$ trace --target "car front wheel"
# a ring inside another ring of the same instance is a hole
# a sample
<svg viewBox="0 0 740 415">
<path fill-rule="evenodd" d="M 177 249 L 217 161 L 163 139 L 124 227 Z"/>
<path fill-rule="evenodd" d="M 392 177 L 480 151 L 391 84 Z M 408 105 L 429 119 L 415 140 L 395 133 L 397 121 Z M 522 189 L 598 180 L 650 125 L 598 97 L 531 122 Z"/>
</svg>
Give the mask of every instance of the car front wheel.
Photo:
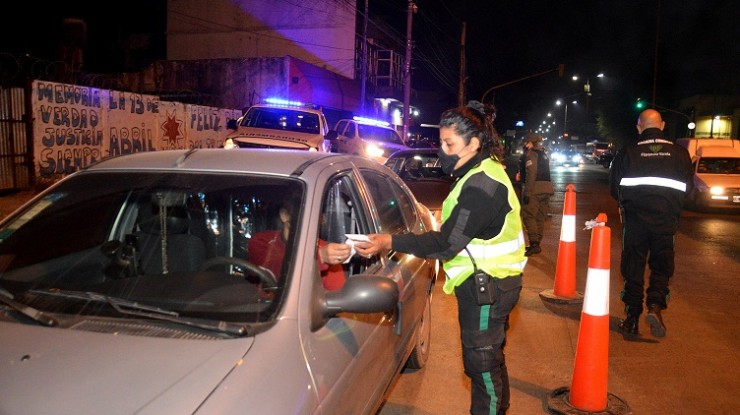
<svg viewBox="0 0 740 415">
<path fill-rule="evenodd" d="M 426 304 L 420 320 L 416 328 L 415 339 L 415 345 L 405 365 L 405 369 L 412 370 L 417 370 L 424 367 L 429 357 L 431 340 L 431 310 L 432 312 L 431 301 L 432 297 L 430 294 L 426 300 Z"/>
</svg>

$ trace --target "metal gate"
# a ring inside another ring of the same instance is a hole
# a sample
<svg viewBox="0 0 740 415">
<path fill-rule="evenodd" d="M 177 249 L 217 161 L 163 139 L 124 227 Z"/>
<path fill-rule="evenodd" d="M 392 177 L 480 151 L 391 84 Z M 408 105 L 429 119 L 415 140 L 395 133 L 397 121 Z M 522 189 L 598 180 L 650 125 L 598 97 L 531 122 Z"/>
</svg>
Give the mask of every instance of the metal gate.
<svg viewBox="0 0 740 415">
<path fill-rule="evenodd" d="M 32 163 L 32 148 L 30 144 L 30 117 L 27 113 L 26 96 L 24 88 L 15 87 L 11 88 L 0 88 L 0 194 L 9 190 L 22 190 L 31 188 L 33 180 Z"/>
</svg>

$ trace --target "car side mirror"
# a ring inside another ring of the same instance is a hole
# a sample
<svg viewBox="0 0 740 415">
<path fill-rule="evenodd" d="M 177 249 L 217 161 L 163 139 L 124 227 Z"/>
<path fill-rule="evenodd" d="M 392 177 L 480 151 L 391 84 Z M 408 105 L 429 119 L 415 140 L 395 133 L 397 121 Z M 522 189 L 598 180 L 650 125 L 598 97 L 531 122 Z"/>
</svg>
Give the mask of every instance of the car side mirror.
<svg viewBox="0 0 740 415">
<path fill-rule="evenodd" d="M 237 120 L 235 119 L 229 119 L 226 124 L 226 128 L 232 130 L 237 130 Z"/>
<path fill-rule="evenodd" d="M 338 137 L 338 135 L 336 131 L 334 130 L 329 130 L 327 134 L 326 135 L 326 139 L 332 141 L 332 142 L 336 140 Z"/>
<path fill-rule="evenodd" d="M 314 330 L 320 328 L 331 318 L 341 313 L 361 313 L 365 314 L 393 312 L 396 308 L 399 300 L 399 288 L 395 281 L 387 277 L 361 274 L 348 278 L 341 289 L 327 292 L 323 299 L 317 301 L 313 312 L 312 325 Z"/>
</svg>

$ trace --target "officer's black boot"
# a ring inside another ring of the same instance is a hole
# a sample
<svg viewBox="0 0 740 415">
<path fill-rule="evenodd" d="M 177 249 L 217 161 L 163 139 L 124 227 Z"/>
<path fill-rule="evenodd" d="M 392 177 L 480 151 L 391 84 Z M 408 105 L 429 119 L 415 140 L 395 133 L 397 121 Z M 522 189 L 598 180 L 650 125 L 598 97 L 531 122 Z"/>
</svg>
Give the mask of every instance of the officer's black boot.
<svg viewBox="0 0 740 415">
<path fill-rule="evenodd" d="M 620 331 L 625 334 L 634 335 L 639 335 L 638 327 L 639 315 L 628 314 L 626 318 L 621 321 L 618 326 Z"/>
<path fill-rule="evenodd" d="M 661 308 L 658 304 L 649 305 L 649 310 L 646 316 L 646 322 L 650 325 L 651 329 L 651 334 L 655 337 L 664 337 L 666 333 L 666 328 L 663 322 L 661 314 Z"/>
</svg>

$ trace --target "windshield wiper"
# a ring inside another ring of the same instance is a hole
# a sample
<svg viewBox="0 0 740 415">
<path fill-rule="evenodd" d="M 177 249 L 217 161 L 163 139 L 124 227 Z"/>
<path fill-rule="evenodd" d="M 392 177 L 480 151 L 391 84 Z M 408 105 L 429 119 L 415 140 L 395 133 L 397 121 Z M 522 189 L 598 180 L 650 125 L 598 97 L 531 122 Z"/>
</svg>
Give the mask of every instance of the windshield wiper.
<svg viewBox="0 0 740 415">
<path fill-rule="evenodd" d="M 28 317 L 34 321 L 42 325 L 52 327 L 58 324 L 57 320 L 41 311 L 30 306 L 24 304 L 15 300 L 13 294 L 2 287 L 0 287 L 0 302 L 6 305 L 16 311 Z"/>
<path fill-rule="evenodd" d="M 237 337 L 247 336 L 247 330 L 245 325 L 227 322 L 202 319 L 181 317 L 177 312 L 124 299 L 105 295 L 99 293 L 67 290 L 51 289 L 53 290 L 30 290 L 29 293 L 58 297 L 85 300 L 96 302 L 105 303 L 109 305 L 121 314 L 130 315 L 149 318 L 157 320 L 167 321 L 179 324 L 227 334 Z"/>
</svg>

